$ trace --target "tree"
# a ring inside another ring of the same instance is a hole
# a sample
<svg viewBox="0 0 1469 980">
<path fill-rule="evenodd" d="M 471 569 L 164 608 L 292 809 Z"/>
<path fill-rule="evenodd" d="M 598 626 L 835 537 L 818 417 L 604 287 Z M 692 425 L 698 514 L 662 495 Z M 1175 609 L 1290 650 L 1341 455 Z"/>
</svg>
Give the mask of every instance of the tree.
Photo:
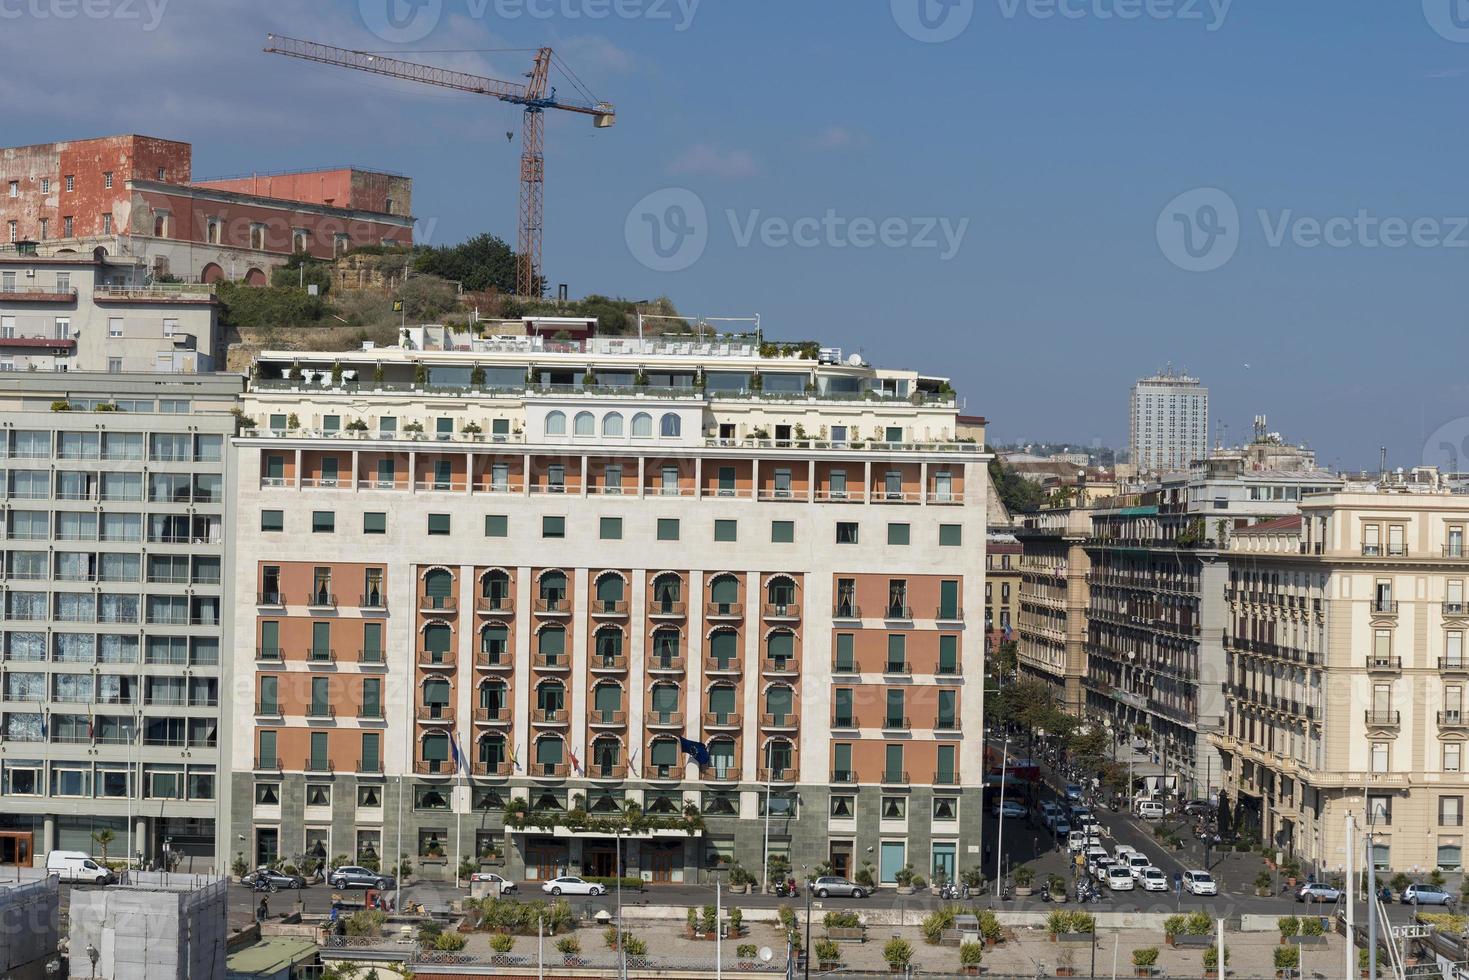
<svg viewBox="0 0 1469 980">
<path fill-rule="evenodd" d="M 1038 484 L 1019 475 L 996 459 L 989 463 L 989 473 L 1002 502 L 1008 511 L 1015 513 L 1033 513 L 1040 510 L 1044 497 L 1044 492 Z"/>
<path fill-rule="evenodd" d="M 496 236 L 486 233 L 469 239 L 457 245 L 425 248 L 420 251 L 414 260 L 414 268 L 418 272 L 461 283 L 465 290 L 474 292 L 493 290 L 503 293 L 514 293 L 516 286 L 516 256 L 510 246 Z"/>
<path fill-rule="evenodd" d="M 109 828 L 104 828 L 93 833 L 92 838 L 99 848 L 102 863 L 106 864 L 108 857 L 108 848 L 116 839 L 115 833 Z"/>
</svg>

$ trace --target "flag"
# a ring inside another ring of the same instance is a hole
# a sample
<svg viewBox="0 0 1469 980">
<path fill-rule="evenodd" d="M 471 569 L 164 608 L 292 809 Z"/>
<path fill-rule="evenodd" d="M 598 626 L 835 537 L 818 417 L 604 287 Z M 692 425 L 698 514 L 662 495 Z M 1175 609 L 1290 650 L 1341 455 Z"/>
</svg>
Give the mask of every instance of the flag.
<svg viewBox="0 0 1469 980">
<path fill-rule="evenodd" d="M 451 758 L 453 765 L 453 771 L 457 774 L 464 768 L 467 760 L 461 751 L 457 741 L 456 735 L 451 730 L 450 737 L 450 744 Z"/>
<path fill-rule="evenodd" d="M 87 727 L 87 736 L 89 741 L 95 741 L 95 719 L 89 707 Z"/>
<path fill-rule="evenodd" d="M 404 305 L 402 300 L 394 300 L 392 307 L 392 312 L 404 312 Z"/>
<path fill-rule="evenodd" d="M 573 772 L 579 775 L 583 773 L 582 766 L 580 761 L 574 752 L 569 752 L 569 758 Z"/>
<path fill-rule="evenodd" d="M 40 733 L 42 737 L 42 741 L 48 739 L 48 720 L 49 714 L 44 712 L 41 714 L 40 727 Z"/>
<path fill-rule="evenodd" d="M 680 737 L 679 742 L 681 751 L 692 757 L 701 770 L 710 767 L 712 760 L 707 745 L 700 742 Z"/>
<path fill-rule="evenodd" d="M 628 759 L 628 770 L 630 775 L 637 775 L 637 771 L 635 767 L 638 753 L 638 749 L 634 748 L 629 754 Z"/>
<path fill-rule="evenodd" d="M 518 759 L 518 749 L 512 753 L 512 759 L 511 759 L 513 771 L 520 772 L 522 767 Z"/>
</svg>

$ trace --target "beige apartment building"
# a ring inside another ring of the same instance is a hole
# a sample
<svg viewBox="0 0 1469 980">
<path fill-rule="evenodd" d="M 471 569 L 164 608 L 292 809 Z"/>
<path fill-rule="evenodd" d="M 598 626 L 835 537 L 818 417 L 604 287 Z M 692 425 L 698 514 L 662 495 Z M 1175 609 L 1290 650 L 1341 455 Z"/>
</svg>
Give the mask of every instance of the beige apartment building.
<svg viewBox="0 0 1469 980">
<path fill-rule="evenodd" d="M 961 733 L 982 731 L 987 460 L 983 444 L 956 436 L 956 401 L 942 379 L 736 338 L 471 337 L 410 328 L 404 346 L 327 354 L 262 353 L 243 403 L 234 639 L 232 826 L 249 861 L 320 852 L 388 866 L 400 852 L 426 875 L 450 877 L 463 859 L 536 882 L 563 872 L 611 875 L 620 849 L 623 870 L 656 884 L 699 881 L 709 868 L 736 861 L 758 875 L 767 853 L 799 869 L 823 863 L 852 876 L 865 864 L 886 884 L 905 866 L 952 875 L 979 862 L 983 747 Z M 642 830 L 613 834 L 632 806 L 643 815 Z"/>
<path fill-rule="evenodd" d="M 1343 868 L 1344 815 L 1371 813 L 1376 835 L 1375 865 L 1404 872 L 1462 871 L 1465 797 L 1469 795 L 1464 760 L 1469 723 L 1463 699 L 1469 676 L 1463 641 L 1469 620 L 1464 591 L 1469 572 L 1463 536 L 1469 524 L 1469 500 L 1446 494 L 1339 492 L 1312 496 L 1302 501 L 1300 517 L 1281 518 L 1236 531 L 1229 547 L 1227 721 L 1215 740 L 1224 760 L 1226 788 L 1242 825 L 1258 828 L 1264 839 L 1320 869 Z"/>
<path fill-rule="evenodd" d="M 1092 530 L 1089 512 L 1074 508 L 1043 511 L 1025 516 L 1014 532 L 1021 545 L 1017 653 L 1020 678 L 1043 681 L 1053 688 L 1056 703 L 1072 715 L 1083 716 L 1086 698 L 1082 683 L 1087 671 L 1087 656 L 1090 559 L 1084 546 Z"/>
</svg>

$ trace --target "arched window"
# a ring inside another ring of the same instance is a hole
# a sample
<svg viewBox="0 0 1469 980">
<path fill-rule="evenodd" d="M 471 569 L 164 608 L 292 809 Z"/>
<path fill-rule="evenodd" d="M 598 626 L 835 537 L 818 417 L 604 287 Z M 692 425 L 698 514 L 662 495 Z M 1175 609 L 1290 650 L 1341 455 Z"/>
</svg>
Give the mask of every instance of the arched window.
<svg viewBox="0 0 1469 980">
<path fill-rule="evenodd" d="M 560 411 L 553 411 L 548 413 L 545 419 L 545 434 L 548 436 L 564 436 L 566 433 L 566 417 L 564 413 Z"/>
<path fill-rule="evenodd" d="M 424 628 L 423 635 L 424 649 L 432 663 L 439 664 L 447 662 L 451 646 L 452 634 L 450 627 L 442 623 L 435 623 Z"/>
<path fill-rule="evenodd" d="M 548 735 L 538 739 L 535 746 L 534 771 L 541 775 L 556 775 L 558 768 L 562 766 L 564 757 L 564 744 L 562 738 L 558 735 Z"/>
<path fill-rule="evenodd" d="M 605 735 L 597 738 L 593 743 L 590 762 L 591 768 L 589 775 L 595 778 L 611 778 L 618 775 L 617 768 L 620 764 L 621 756 L 621 744 L 615 736 Z"/>
<path fill-rule="evenodd" d="M 538 652 L 542 660 L 542 666 L 549 667 L 563 666 L 565 654 L 565 628 L 558 625 L 544 627 L 538 635 Z"/>
<path fill-rule="evenodd" d="M 487 663 L 491 665 L 498 665 L 504 662 L 508 655 L 508 627 L 501 623 L 492 623 L 484 626 L 481 632 L 481 640 L 480 649 Z"/>
<path fill-rule="evenodd" d="M 677 574 L 666 573 L 656 577 L 653 582 L 653 594 L 654 612 L 673 613 L 679 611 L 673 607 L 681 600 L 682 580 Z"/>
<path fill-rule="evenodd" d="M 708 690 L 708 712 L 713 718 L 714 723 L 723 725 L 737 723 L 737 701 L 738 693 L 736 687 L 731 684 L 724 683 L 715 685 Z"/>
<path fill-rule="evenodd" d="M 735 742 L 731 737 L 712 738 L 708 744 L 714 779 L 728 779 L 736 770 Z"/>
<path fill-rule="evenodd" d="M 539 589 L 540 597 L 549 603 L 562 601 L 566 598 L 567 590 L 567 579 L 564 572 L 558 570 L 545 572 L 539 579 Z M 555 608 L 553 605 L 547 608 Z"/>
<path fill-rule="evenodd" d="M 453 608 L 453 577 L 452 573 L 444 569 L 432 569 L 424 575 L 424 588 L 425 608 L 440 610 Z"/>
<path fill-rule="evenodd" d="M 767 602 L 774 607 L 777 614 L 783 613 L 787 607 L 794 605 L 796 601 L 796 587 L 794 582 L 791 578 L 784 576 L 771 577 L 767 584 Z"/>
<path fill-rule="evenodd" d="M 675 627 L 662 627 L 654 631 L 650 666 L 662 669 L 677 669 L 679 665 L 678 660 L 680 649 L 680 631 Z"/>
<path fill-rule="evenodd" d="M 787 779 L 792 778 L 792 770 L 794 763 L 794 752 L 792 744 L 788 739 L 778 738 L 768 742 L 763 751 L 765 767 L 772 770 L 772 778 Z"/>
<path fill-rule="evenodd" d="M 621 686 L 612 682 L 601 682 L 593 691 L 593 720 L 605 724 L 611 724 L 621 720 L 617 714 L 622 711 L 622 702 L 623 692 Z"/>
<path fill-rule="evenodd" d="M 574 435 L 579 436 L 591 436 L 595 435 L 595 420 L 593 415 L 589 412 L 578 412 L 574 419 Z"/>
<path fill-rule="evenodd" d="M 488 734 L 481 737 L 478 741 L 478 762 L 493 771 L 507 761 L 505 737 L 500 734 Z"/>
<path fill-rule="evenodd" d="M 652 742 L 649 753 L 649 761 L 655 777 L 667 779 L 678 775 L 679 763 L 679 746 L 676 740 L 669 738 L 661 738 Z"/>
<path fill-rule="evenodd" d="M 536 693 L 537 699 L 536 703 L 537 713 L 547 720 L 555 720 L 555 716 L 565 708 L 565 687 L 559 680 L 544 681 L 538 685 Z"/>
<path fill-rule="evenodd" d="M 739 589 L 738 579 L 731 575 L 720 575 L 711 582 L 710 589 L 710 601 L 718 607 L 717 612 L 727 614 L 737 611 L 734 607 L 738 601 Z"/>
<path fill-rule="evenodd" d="M 595 636 L 595 654 L 602 666 L 610 668 L 618 666 L 618 658 L 622 656 L 623 644 L 623 633 L 621 627 L 610 625 L 599 628 Z"/>
<path fill-rule="evenodd" d="M 786 685 L 774 685 L 766 693 L 766 714 L 770 716 L 771 723 L 777 725 L 784 725 L 792 720 L 794 701 L 793 689 Z"/>
<path fill-rule="evenodd" d="M 624 435 L 624 420 L 622 414 L 615 412 L 611 412 L 605 416 L 602 425 L 603 436 L 620 437 Z"/>
<path fill-rule="evenodd" d="M 508 707 L 507 686 L 502 680 L 484 680 L 478 688 L 479 708 L 489 712 L 488 716 L 491 720 L 498 719 Z"/>
<path fill-rule="evenodd" d="M 669 413 L 662 416 L 660 422 L 660 435 L 665 438 L 674 437 L 679 437 L 681 434 L 681 418 L 677 414 Z"/>
<path fill-rule="evenodd" d="M 651 438 L 653 434 L 651 414 L 640 412 L 632 418 L 631 433 L 632 438 Z"/>
<path fill-rule="evenodd" d="M 423 689 L 424 710 L 429 718 L 436 719 L 442 719 L 449 718 L 450 685 L 448 680 L 443 678 L 433 678 L 424 682 Z"/>
<path fill-rule="evenodd" d="M 624 596 L 624 582 L 620 575 L 610 573 L 605 573 L 596 580 L 596 601 L 598 609 L 605 612 L 611 612 L 616 611 L 616 605 L 622 601 Z"/>
<path fill-rule="evenodd" d="M 719 669 L 726 670 L 738 660 L 738 635 L 734 630 L 724 629 L 713 632 L 709 637 L 710 651 L 710 657 L 718 664 Z"/>
<path fill-rule="evenodd" d="M 787 630 L 778 630 L 769 634 L 766 642 L 767 646 L 767 655 L 773 667 L 778 670 L 786 670 L 794 659 L 795 651 L 795 634 Z"/>
<path fill-rule="evenodd" d="M 651 714 L 651 722 L 661 724 L 673 724 L 680 720 L 681 695 L 679 686 L 675 683 L 661 682 L 652 687 L 650 700 Z"/>
</svg>

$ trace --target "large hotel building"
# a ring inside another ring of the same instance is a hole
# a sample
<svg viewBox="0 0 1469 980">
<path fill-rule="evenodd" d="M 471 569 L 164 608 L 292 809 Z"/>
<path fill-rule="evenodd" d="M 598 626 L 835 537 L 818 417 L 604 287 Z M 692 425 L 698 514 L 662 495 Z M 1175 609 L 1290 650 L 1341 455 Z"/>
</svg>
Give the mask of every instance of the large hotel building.
<svg viewBox="0 0 1469 980">
<path fill-rule="evenodd" d="M 620 835 L 623 869 L 653 882 L 691 881 L 718 861 L 737 861 L 758 876 L 765 855 L 852 875 L 870 861 L 874 876 L 890 883 L 904 866 L 950 874 L 976 863 L 981 822 L 983 609 L 987 455 L 981 442 L 959 438 L 956 400 L 944 379 L 873 367 L 835 351 L 762 345 L 754 338 L 597 338 L 582 322 L 551 324 L 558 338 L 457 336 L 437 328 L 406 329 L 401 346 L 332 354 L 262 353 L 242 402 L 233 634 L 231 834 L 249 862 L 321 852 L 389 864 L 401 852 L 421 874 L 451 876 L 462 857 L 535 881 L 566 871 L 608 876 L 615 868 L 614 826 L 636 808 L 636 833 Z"/>
</svg>

